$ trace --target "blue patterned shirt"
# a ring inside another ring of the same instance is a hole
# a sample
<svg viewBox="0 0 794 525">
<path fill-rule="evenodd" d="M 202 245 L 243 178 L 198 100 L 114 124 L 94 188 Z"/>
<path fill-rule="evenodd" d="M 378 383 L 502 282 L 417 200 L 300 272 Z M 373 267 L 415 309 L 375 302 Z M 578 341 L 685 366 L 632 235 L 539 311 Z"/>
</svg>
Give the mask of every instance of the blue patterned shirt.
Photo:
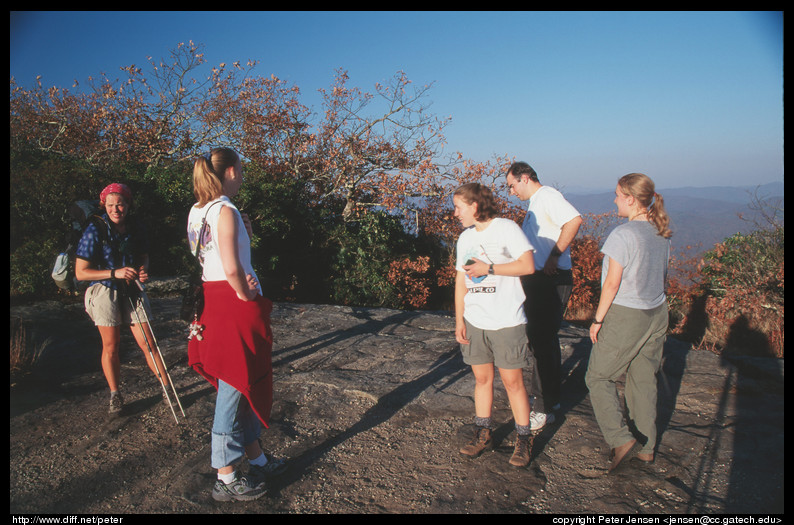
<svg viewBox="0 0 794 525">
<path fill-rule="evenodd" d="M 91 220 L 85 229 L 76 249 L 76 257 L 88 261 L 93 269 L 101 270 L 118 269 L 125 267 L 135 267 L 135 262 L 148 253 L 148 245 L 145 233 L 138 227 L 132 234 L 129 230 L 124 234 L 118 234 L 109 226 L 110 222 L 106 213 L 102 217 L 108 242 L 104 242 L 96 225 Z M 113 279 L 99 280 L 91 283 L 99 282 L 112 289 L 118 289 Z"/>
</svg>

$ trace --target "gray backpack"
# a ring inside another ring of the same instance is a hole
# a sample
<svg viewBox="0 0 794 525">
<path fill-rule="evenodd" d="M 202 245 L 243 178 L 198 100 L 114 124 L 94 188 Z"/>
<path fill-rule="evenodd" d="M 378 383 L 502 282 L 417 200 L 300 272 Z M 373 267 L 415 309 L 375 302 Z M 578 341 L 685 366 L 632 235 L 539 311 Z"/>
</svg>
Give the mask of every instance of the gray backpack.
<svg viewBox="0 0 794 525">
<path fill-rule="evenodd" d="M 101 217 L 101 208 L 98 200 L 81 200 L 72 204 L 68 211 L 71 222 L 68 238 L 68 246 L 56 256 L 51 275 L 58 288 L 66 291 L 79 293 L 85 287 L 75 278 L 74 269 L 74 256 L 76 248 L 86 227 L 93 222 L 97 228 L 103 242 L 107 242 L 107 224 Z"/>
</svg>

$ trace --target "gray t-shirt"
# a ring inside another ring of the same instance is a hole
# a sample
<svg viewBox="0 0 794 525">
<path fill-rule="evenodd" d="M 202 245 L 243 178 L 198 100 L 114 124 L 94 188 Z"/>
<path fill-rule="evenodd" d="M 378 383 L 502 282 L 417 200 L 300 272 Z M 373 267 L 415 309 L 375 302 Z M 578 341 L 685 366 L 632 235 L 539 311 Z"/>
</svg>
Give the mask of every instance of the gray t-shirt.
<svg viewBox="0 0 794 525">
<path fill-rule="evenodd" d="M 627 307 L 645 310 L 655 308 L 666 301 L 665 283 L 670 253 L 670 241 L 659 235 L 655 226 L 648 221 L 631 221 L 615 228 L 607 238 L 601 250 L 605 255 L 602 266 L 602 286 L 607 274 L 610 256 L 623 267 L 621 284 L 613 303 Z"/>
</svg>

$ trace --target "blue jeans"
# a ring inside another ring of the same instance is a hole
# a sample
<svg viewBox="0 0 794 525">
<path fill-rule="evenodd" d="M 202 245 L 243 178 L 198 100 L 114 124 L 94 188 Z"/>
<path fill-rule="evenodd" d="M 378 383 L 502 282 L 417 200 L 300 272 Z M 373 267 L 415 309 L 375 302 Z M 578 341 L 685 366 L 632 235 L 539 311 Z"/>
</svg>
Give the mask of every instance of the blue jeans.
<svg viewBox="0 0 794 525">
<path fill-rule="evenodd" d="M 211 462 L 212 468 L 217 469 L 235 464 L 245 456 L 245 447 L 258 439 L 261 431 L 261 423 L 251 408 L 246 398 L 238 391 L 223 381 L 219 380 L 211 443 Z"/>
</svg>

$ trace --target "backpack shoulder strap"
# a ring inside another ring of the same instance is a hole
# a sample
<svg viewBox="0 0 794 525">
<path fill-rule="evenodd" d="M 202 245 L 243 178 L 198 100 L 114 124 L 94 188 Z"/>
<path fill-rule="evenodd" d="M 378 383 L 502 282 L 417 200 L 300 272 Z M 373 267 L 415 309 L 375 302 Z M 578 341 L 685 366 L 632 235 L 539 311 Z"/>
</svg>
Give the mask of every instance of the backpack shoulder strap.
<svg viewBox="0 0 794 525">
<path fill-rule="evenodd" d="M 96 214 L 92 214 L 87 218 L 87 222 L 93 224 L 97 230 L 100 240 L 104 243 L 108 243 L 109 239 L 109 226 L 102 216 Z"/>
<path fill-rule="evenodd" d="M 196 245 L 194 256 L 198 258 L 199 253 L 201 246 L 201 239 L 202 239 L 207 226 L 207 216 L 211 208 L 216 204 L 220 203 L 220 200 L 216 200 L 216 201 L 209 205 L 203 217 L 201 222 L 201 226 L 197 240 Z"/>
</svg>

